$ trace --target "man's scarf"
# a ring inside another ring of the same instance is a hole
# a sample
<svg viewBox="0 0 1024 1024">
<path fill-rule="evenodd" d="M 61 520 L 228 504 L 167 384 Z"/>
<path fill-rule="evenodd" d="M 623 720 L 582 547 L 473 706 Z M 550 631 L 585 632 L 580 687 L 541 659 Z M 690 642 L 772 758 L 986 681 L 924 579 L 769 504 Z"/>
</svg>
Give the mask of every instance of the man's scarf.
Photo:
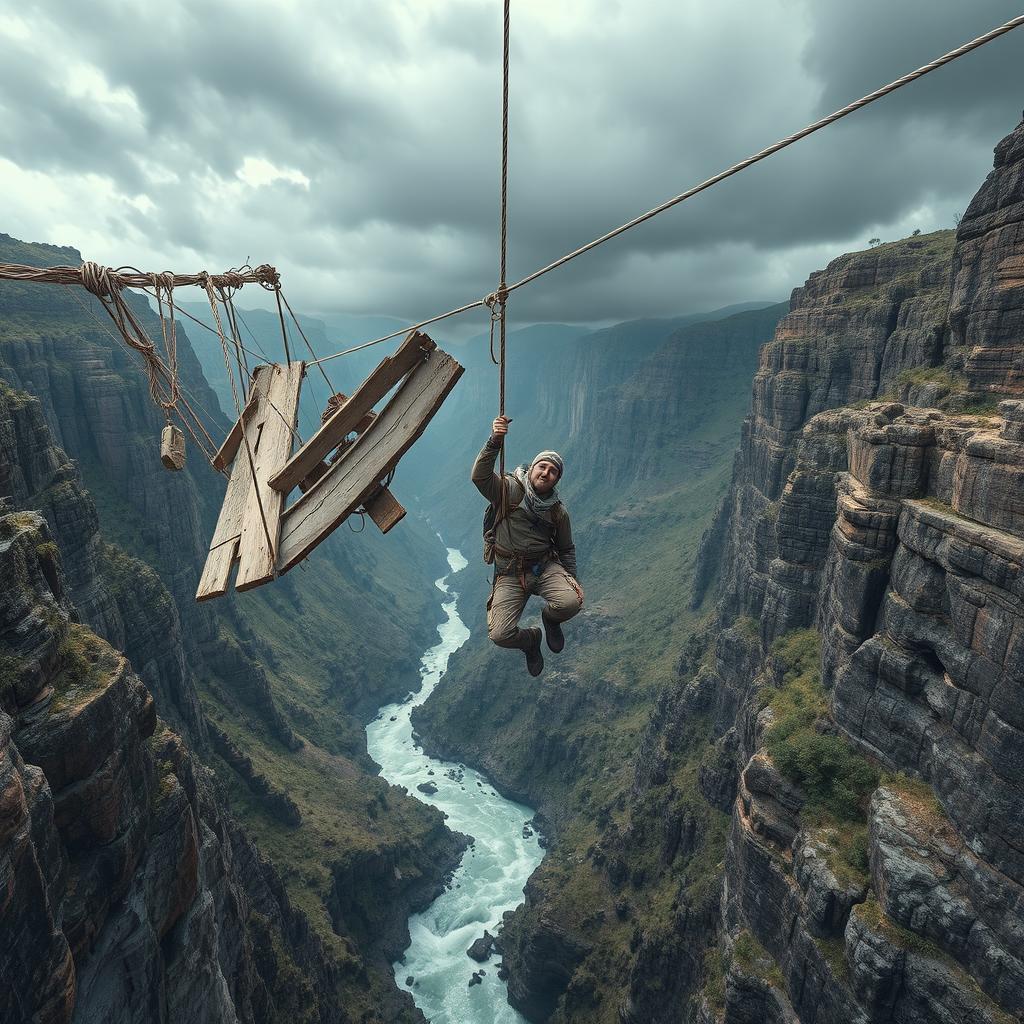
<svg viewBox="0 0 1024 1024">
<path fill-rule="evenodd" d="M 536 492 L 529 478 L 530 466 L 524 464 L 514 469 L 514 478 L 524 487 L 524 502 L 529 513 L 535 518 L 549 511 L 558 500 L 557 487 L 553 488 L 543 496 Z"/>
</svg>

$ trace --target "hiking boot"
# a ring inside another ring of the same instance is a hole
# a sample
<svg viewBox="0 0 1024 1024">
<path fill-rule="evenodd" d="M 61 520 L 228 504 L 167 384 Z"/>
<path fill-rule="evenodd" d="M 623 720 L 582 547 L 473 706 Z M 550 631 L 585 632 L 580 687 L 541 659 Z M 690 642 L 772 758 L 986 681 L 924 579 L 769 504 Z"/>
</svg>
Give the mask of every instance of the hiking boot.
<svg viewBox="0 0 1024 1024">
<path fill-rule="evenodd" d="M 542 620 L 544 628 L 544 633 L 548 648 L 554 653 L 558 653 L 563 650 L 565 643 L 565 639 L 559 622 L 549 619 L 547 615 L 542 612 Z"/>
<path fill-rule="evenodd" d="M 541 644 L 542 630 L 537 627 L 531 627 L 520 632 L 521 645 L 526 657 L 527 668 L 531 676 L 537 677 L 542 673 L 544 666 Z"/>
</svg>

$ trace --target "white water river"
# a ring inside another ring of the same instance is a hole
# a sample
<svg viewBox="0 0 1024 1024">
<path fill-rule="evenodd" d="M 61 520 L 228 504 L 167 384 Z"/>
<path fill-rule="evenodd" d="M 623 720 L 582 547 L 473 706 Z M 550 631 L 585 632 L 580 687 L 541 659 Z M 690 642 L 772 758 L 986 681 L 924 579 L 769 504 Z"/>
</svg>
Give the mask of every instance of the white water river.
<svg viewBox="0 0 1024 1024">
<path fill-rule="evenodd" d="M 413 796 L 446 812 L 450 828 L 474 836 L 475 844 L 467 850 L 450 886 L 427 910 L 410 918 L 411 943 L 403 961 L 394 965 L 398 986 L 412 992 L 413 998 L 431 1024 L 525 1024 L 525 1019 L 507 1003 L 505 983 L 497 978 L 500 955 L 496 950 L 485 964 L 476 963 L 465 952 L 486 928 L 493 936 L 505 912 L 521 904 L 525 882 L 544 856 L 536 834 L 526 826 L 535 813 L 529 808 L 498 796 L 485 776 L 459 764 L 431 759 L 413 742 L 410 711 L 429 696 L 446 669 L 450 655 L 464 644 L 470 635 L 457 610 L 458 595 L 448 587 L 449 575 L 434 582 L 441 593 L 446 620 L 438 628 L 439 642 L 425 653 L 421 662 L 421 685 L 413 700 L 384 707 L 366 729 L 369 754 L 381 767 L 381 775 L 393 785 L 405 787 Z M 453 575 L 466 567 L 467 561 L 457 549 L 448 548 L 448 563 Z M 423 783 L 435 783 L 438 792 L 427 795 L 416 788 Z M 485 971 L 480 984 L 468 985 L 474 971 Z"/>
</svg>

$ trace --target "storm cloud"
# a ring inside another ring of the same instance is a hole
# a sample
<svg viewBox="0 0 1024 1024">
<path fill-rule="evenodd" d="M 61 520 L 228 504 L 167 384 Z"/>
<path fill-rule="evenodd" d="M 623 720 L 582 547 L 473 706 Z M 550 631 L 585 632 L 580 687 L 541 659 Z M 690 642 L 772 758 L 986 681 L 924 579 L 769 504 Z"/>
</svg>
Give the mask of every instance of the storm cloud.
<svg viewBox="0 0 1024 1024">
<path fill-rule="evenodd" d="M 293 305 L 309 312 L 385 313 L 414 321 L 483 295 L 496 285 L 501 0 L 311 3 L 185 2 L 149 7 L 107 0 L 29 5 L 0 1 L 0 229 L 24 239 L 74 245 L 89 259 L 156 269 L 222 269 L 248 261 L 276 263 Z M 513 0 L 509 274 L 512 281 L 732 163 L 1020 12 L 1015 3 L 962 4 L 961 0 L 763 0 L 608 2 Z M 513 321 L 599 322 L 678 313 L 756 299 L 777 300 L 835 254 L 883 238 L 952 226 L 991 166 L 991 149 L 1021 118 L 1023 28 L 629 233 L 515 295 L 509 309 Z"/>
</svg>

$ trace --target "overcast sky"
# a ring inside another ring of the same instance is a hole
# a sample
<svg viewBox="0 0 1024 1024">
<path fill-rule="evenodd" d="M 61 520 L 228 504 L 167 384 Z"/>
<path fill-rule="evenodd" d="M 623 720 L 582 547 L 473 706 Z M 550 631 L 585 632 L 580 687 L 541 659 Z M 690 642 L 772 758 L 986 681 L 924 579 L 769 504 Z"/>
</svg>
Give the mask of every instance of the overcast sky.
<svg viewBox="0 0 1024 1024">
<path fill-rule="evenodd" d="M 276 263 L 293 305 L 306 312 L 386 313 L 414 321 L 481 296 L 496 285 L 501 0 L 333 0 L 299 3 L 175 2 L 151 5 L 111 0 L 38 3 L 0 0 L 0 229 L 22 239 L 74 245 L 89 259 L 155 270 L 219 270 L 248 261 Z M 509 276 L 512 281 L 777 139 L 1022 12 L 1020 2 L 938 0 L 513 0 Z M 510 321 L 602 322 L 707 309 L 748 300 L 778 300 L 836 254 L 882 239 L 952 226 L 991 167 L 992 147 L 1019 122 L 1024 99 L 1024 27 L 595 251 L 514 295 Z"/>
</svg>

